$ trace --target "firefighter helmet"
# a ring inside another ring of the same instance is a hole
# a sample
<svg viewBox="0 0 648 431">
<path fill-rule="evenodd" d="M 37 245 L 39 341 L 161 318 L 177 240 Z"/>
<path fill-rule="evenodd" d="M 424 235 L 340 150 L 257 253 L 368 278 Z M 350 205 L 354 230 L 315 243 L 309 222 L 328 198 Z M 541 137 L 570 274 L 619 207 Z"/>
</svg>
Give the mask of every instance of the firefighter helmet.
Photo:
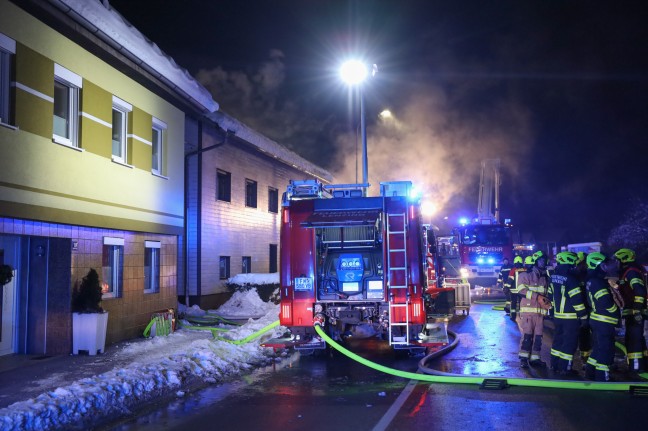
<svg viewBox="0 0 648 431">
<path fill-rule="evenodd" d="M 599 264 L 606 260 L 606 256 L 601 253 L 597 252 L 593 252 L 588 255 L 586 259 L 587 265 L 589 269 L 594 269 L 599 266 Z"/>
<path fill-rule="evenodd" d="M 561 252 L 557 254 L 556 259 L 557 263 L 560 264 L 574 265 L 578 263 L 579 262 L 578 257 L 575 253 L 567 251 L 563 252 Z"/>
<path fill-rule="evenodd" d="M 576 264 L 580 264 L 580 263 L 584 262 L 587 256 L 587 253 L 581 251 L 576 253 L 577 257 L 577 261 Z"/>
<path fill-rule="evenodd" d="M 622 248 L 615 252 L 614 255 L 620 262 L 625 263 L 633 262 L 635 259 L 635 253 L 632 249 Z"/>
<path fill-rule="evenodd" d="M 514 260 L 514 264 L 518 264 L 517 263 L 521 264 L 523 263 L 523 259 L 522 256 L 518 256 L 520 255 L 516 256 L 515 256 Z"/>
<path fill-rule="evenodd" d="M 540 250 L 538 250 L 532 255 L 534 262 L 538 260 L 540 257 L 544 257 L 545 256 L 543 252 Z"/>
<path fill-rule="evenodd" d="M 524 263 L 526 265 L 533 265 L 535 261 L 534 257 L 530 255 L 525 258 Z"/>
</svg>

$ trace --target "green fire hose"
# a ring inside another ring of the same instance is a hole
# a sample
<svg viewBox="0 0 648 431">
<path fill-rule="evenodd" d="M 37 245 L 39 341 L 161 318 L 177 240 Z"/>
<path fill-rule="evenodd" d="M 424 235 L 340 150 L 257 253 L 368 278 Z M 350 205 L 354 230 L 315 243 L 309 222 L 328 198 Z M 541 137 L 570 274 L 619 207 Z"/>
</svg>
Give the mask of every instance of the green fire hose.
<svg viewBox="0 0 648 431">
<path fill-rule="evenodd" d="M 419 363 L 419 370 L 428 374 L 421 374 L 398 370 L 381 365 L 363 358 L 340 345 L 327 335 L 320 323 L 316 321 L 315 328 L 318 335 L 337 351 L 354 360 L 376 370 L 395 376 L 414 380 L 437 383 L 457 383 L 482 385 L 485 380 L 504 379 L 508 385 L 531 387 L 611 391 L 629 391 L 631 386 L 648 389 L 648 383 L 620 382 L 591 382 L 538 379 L 510 378 L 486 376 L 469 376 L 437 372 L 424 366 L 431 357 L 436 357 L 441 353 L 437 352 L 424 358 Z M 455 334 L 455 342 L 458 339 Z M 448 349 L 442 352 L 447 353 Z"/>
<path fill-rule="evenodd" d="M 218 336 L 214 334 L 214 339 L 227 342 L 232 344 L 237 345 L 245 344 L 259 337 L 270 330 L 278 326 L 279 326 L 279 320 L 277 320 L 268 325 L 256 332 L 242 339 L 238 340 L 233 340 Z"/>
</svg>

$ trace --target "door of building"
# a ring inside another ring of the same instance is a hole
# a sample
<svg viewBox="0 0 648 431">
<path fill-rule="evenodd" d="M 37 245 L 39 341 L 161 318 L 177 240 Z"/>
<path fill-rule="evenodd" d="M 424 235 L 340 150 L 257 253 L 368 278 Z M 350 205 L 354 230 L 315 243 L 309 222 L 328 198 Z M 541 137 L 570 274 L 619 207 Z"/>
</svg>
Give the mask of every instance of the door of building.
<svg viewBox="0 0 648 431">
<path fill-rule="evenodd" d="M 14 276 L 11 282 L 1 287 L 2 290 L 0 298 L 0 356 L 15 353 L 14 332 L 15 305 L 16 291 L 16 271 L 14 271 Z"/>
</svg>

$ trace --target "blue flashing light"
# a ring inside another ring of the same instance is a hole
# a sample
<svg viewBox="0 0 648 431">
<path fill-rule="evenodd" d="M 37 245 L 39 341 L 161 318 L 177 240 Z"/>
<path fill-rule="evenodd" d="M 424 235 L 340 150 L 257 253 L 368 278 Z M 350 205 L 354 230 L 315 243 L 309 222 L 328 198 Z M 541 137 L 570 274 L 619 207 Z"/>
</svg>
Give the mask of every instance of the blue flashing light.
<svg viewBox="0 0 648 431">
<path fill-rule="evenodd" d="M 482 257 L 478 257 L 477 260 L 477 264 L 484 264 L 485 262 L 484 258 Z"/>
<path fill-rule="evenodd" d="M 459 221 L 460 225 L 464 226 L 468 224 L 469 222 L 468 218 L 464 217 L 460 218 Z"/>
<path fill-rule="evenodd" d="M 490 263 L 491 265 L 495 263 L 495 259 L 493 257 L 489 257 L 487 261 L 489 265 Z"/>
</svg>

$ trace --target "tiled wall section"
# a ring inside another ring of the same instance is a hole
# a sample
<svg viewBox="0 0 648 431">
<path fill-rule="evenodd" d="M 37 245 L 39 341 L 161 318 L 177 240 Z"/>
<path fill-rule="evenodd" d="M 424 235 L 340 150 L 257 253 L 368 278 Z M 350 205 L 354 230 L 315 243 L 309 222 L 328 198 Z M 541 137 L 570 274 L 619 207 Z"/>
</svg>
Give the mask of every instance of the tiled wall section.
<svg viewBox="0 0 648 431">
<path fill-rule="evenodd" d="M 173 236 L 114 230 L 110 230 L 7 218 L 0 218 L 0 233 L 31 236 L 42 236 L 71 239 L 73 245 L 71 252 L 71 290 L 76 281 L 80 281 L 90 268 L 95 268 L 101 275 L 103 238 L 106 236 L 124 238 L 125 243 L 125 254 L 123 274 L 124 280 L 122 297 L 105 299 L 101 304 L 110 314 L 108 323 L 107 344 L 139 337 L 150 320 L 151 313 L 165 308 L 177 308 L 177 237 Z M 144 240 L 161 241 L 160 293 L 144 293 Z"/>
</svg>

